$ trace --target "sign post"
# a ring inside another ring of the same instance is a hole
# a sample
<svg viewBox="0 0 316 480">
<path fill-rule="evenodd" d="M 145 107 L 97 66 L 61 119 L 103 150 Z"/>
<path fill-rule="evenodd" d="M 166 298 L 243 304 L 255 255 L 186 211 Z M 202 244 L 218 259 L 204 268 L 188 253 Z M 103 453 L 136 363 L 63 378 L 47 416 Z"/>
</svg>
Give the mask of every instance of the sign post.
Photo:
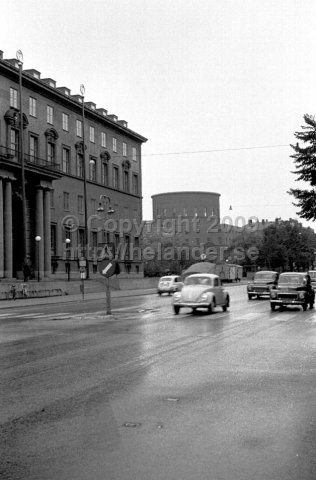
<svg viewBox="0 0 316 480">
<path fill-rule="evenodd" d="M 111 297 L 110 282 L 109 278 L 115 273 L 117 266 L 117 262 L 113 260 L 104 260 L 98 263 L 99 271 L 101 275 L 107 278 L 106 285 L 106 312 L 109 316 L 111 313 Z"/>
<path fill-rule="evenodd" d="M 110 281 L 109 277 L 107 277 L 106 286 L 106 313 L 107 315 L 111 315 L 111 296 L 110 285 Z"/>
<path fill-rule="evenodd" d="M 113 244 L 104 244 L 102 247 L 102 251 L 98 258 L 98 267 L 99 271 L 102 276 L 106 277 L 106 314 L 111 316 L 111 298 L 110 281 L 110 277 L 116 273 L 118 269 L 117 261 L 115 259 L 115 249 Z"/>
<path fill-rule="evenodd" d="M 84 259 L 80 260 L 79 261 L 80 273 L 81 281 L 80 288 L 82 295 L 82 300 L 84 300 L 84 281 L 86 277 L 86 260 Z"/>
</svg>

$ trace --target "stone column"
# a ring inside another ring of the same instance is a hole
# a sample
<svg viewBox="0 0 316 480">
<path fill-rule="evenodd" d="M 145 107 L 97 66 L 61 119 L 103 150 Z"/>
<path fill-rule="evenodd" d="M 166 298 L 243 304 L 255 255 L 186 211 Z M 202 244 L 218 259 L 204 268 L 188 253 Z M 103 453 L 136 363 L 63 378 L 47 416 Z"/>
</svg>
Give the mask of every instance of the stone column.
<svg viewBox="0 0 316 480">
<path fill-rule="evenodd" d="M 36 250 L 35 255 L 36 261 L 35 263 L 36 267 L 36 279 L 39 271 L 40 275 L 40 278 L 42 278 L 44 273 L 44 228 L 43 205 L 43 192 L 42 188 L 36 188 L 36 209 L 35 216 L 36 220 L 35 225 L 35 237 L 39 235 L 42 239 L 38 242 L 34 239 Z"/>
<path fill-rule="evenodd" d="M 12 222 L 12 185 L 10 179 L 4 183 L 4 276 L 7 278 L 13 278 L 13 245 Z"/>
<path fill-rule="evenodd" d="M 44 275 L 49 276 L 51 272 L 51 221 L 50 198 L 50 192 L 47 188 L 44 192 Z"/>
<path fill-rule="evenodd" d="M 3 181 L 1 177 L 0 179 L 0 277 L 1 279 L 4 275 L 4 229 L 3 216 L 4 208 L 3 210 L 4 205 L 3 198 Z"/>
</svg>

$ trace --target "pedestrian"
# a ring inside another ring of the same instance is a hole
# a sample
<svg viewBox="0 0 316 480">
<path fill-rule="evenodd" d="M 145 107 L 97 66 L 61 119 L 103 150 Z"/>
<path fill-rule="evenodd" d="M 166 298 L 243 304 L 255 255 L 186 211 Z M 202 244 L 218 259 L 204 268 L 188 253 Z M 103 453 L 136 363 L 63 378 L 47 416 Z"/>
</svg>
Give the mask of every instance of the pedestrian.
<svg viewBox="0 0 316 480">
<path fill-rule="evenodd" d="M 31 256 L 27 255 L 24 260 L 23 264 L 23 268 L 24 282 L 27 282 L 29 279 L 31 275 L 31 264 L 30 257 Z"/>
<path fill-rule="evenodd" d="M 27 298 L 27 287 L 26 283 L 23 283 L 22 286 L 22 294 L 23 298 Z"/>
<path fill-rule="evenodd" d="M 11 291 L 12 299 L 15 300 L 16 300 L 16 285 L 12 284 L 11 287 Z"/>
</svg>

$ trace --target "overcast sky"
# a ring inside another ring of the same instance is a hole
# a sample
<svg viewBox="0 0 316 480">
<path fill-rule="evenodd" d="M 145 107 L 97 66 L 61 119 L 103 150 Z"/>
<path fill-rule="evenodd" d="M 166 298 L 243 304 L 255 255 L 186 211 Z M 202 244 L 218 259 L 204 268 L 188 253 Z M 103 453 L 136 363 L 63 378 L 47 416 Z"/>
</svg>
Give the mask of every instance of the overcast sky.
<svg viewBox="0 0 316 480">
<path fill-rule="evenodd" d="M 14 58 L 18 48 L 24 53 L 24 69 L 35 68 L 41 72 L 42 78 L 51 77 L 57 81 L 57 86 L 66 86 L 76 95 L 81 83 L 85 84 L 86 98 L 128 122 L 130 128 L 149 139 L 143 147 L 143 206 L 145 220 L 152 218 L 152 194 L 172 191 L 193 190 L 221 193 L 221 217 L 254 216 L 266 219 L 297 217 L 288 189 L 298 185 L 293 174 L 290 143 L 296 143 L 293 132 L 300 130 L 305 112 L 314 115 L 316 110 L 316 28 L 316 2 L 312 0 L 172 0 L 17 0 L 2 2 L 1 17 L 0 47 L 6 58 Z"/>
</svg>

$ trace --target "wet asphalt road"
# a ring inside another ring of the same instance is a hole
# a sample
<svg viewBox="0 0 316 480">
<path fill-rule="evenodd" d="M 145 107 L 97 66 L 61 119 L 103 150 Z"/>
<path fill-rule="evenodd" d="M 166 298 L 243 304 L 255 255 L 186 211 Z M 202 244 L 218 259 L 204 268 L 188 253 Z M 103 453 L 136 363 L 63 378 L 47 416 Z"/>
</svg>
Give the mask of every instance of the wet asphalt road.
<svg viewBox="0 0 316 480">
<path fill-rule="evenodd" d="M 186 309 L 176 316 L 171 312 L 170 297 L 148 296 L 113 300 L 113 317 L 104 316 L 104 302 L 97 301 L 23 308 L 16 306 L 0 312 L 1 402 L 0 451 L 0 478 L 19 480 L 246 480 L 315 480 L 316 476 L 316 359 L 316 312 L 312 310 L 289 309 L 281 312 L 270 312 L 268 300 L 247 300 L 244 285 L 230 287 L 231 309 L 225 313 L 218 309 L 212 316 L 205 313 L 193 315 Z"/>
</svg>

